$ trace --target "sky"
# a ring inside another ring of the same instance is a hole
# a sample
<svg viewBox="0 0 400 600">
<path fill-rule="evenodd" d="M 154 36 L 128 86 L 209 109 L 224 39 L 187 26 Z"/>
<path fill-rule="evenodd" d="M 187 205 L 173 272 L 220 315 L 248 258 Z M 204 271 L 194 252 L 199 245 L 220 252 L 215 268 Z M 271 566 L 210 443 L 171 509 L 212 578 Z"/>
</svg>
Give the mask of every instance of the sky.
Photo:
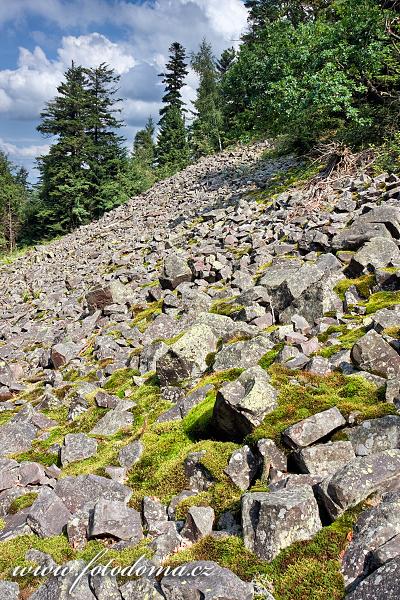
<svg viewBox="0 0 400 600">
<path fill-rule="evenodd" d="M 30 172 L 32 181 L 37 176 L 35 157 L 48 151 L 49 141 L 36 131 L 40 115 L 46 103 L 55 96 L 57 88 L 72 60 L 90 68 L 106 61 L 121 76 L 119 96 L 124 100 L 122 118 L 126 125 L 122 131 L 127 145 L 131 146 L 136 131 L 143 126 L 150 114 L 157 121 L 163 89 L 161 81 L 157 74 L 161 72 L 168 57 L 168 48 L 173 41 L 180 41 L 189 52 L 196 51 L 203 37 L 211 43 L 217 58 L 224 48 L 238 45 L 241 33 L 246 29 L 247 12 L 241 0 L 166 0 L 152 1 L 130 0 L 0 0 L 0 150 L 5 151 L 14 164 L 25 166 Z M 190 71 L 182 94 L 188 103 L 194 96 L 197 83 L 195 74 Z"/>
</svg>

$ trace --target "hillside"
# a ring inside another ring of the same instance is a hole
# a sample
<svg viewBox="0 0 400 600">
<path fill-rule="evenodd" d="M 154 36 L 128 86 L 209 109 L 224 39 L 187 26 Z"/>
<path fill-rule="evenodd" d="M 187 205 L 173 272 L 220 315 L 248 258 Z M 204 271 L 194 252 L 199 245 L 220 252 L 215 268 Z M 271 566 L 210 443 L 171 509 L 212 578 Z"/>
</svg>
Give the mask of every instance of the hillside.
<svg viewBox="0 0 400 600">
<path fill-rule="evenodd" d="M 46 245 L 38 246 L 0 268 L 0 509 L 0 597 L 39 600 L 167 599 L 198 600 L 363 600 L 400 597 L 400 179 L 391 173 L 374 176 L 359 166 L 318 177 L 318 166 L 291 156 L 277 157 L 268 142 L 260 142 L 204 158 L 92 223 Z M 106 548 L 98 563 L 128 568 L 140 557 L 148 571 L 83 575 L 71 596 L 67 591 L 86 563 Z M 45 566 L 54 571 L 55 563 L 68 566 L 68 576 L 13 575 L 14 566 Z M 188 565 L 211 569 L 188 577 L 151 571 L 151 567 Z"/>
</svg>

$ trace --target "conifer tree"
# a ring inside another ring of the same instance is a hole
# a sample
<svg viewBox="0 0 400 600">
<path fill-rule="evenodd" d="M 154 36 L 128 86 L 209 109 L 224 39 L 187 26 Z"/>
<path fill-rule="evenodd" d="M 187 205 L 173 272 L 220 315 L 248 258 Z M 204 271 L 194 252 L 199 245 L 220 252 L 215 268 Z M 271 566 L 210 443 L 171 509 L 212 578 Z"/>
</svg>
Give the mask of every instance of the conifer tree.
<svg viewBox="0 0 400 600">
<path fill-rule="evenodd" d="M 185 50 L 181 44 L 174 42 L 170 48 L 170 59 L 166 66 L 166 72 L 160 75 L 165 86 L 165 93 L 162 100 L 163 106 L 160 111 L 159 132 L 157 143 L 157 164 L 161 175 L 169 175 L 185 167 L 189 162 L 189 150 L 185 125 L 184 108 L 181 92 L 187 72 L 185 58 Z"/>
<path fill-rule="evenodd" d="M 222 114 L 220 108 L 220 98 L 218 86 L 218 73 L 211 46 L 204 38 L 198 52 L 193 54 L 191 58 L 191 65 L 194 70 L 199 76 L 199 86 L 197 90 L 197 97 L 194 103 L 196 111 L 196 115 L 191 128 L 193 149 L 196 156 L 206 155 L 222 149 L 221 135 L 222 125 Z"/>
<path fill-rule="evenodd" d="M 144 191 L 153 185 L 155 181 L 154 163 L 155 157 L 155 150 L 154 137 L 155 129 L 154 122 L 151 116 L 150 116 L 144 128 L 137 132 L 134 139 L 132 155 L 129 161 L 129 167 L 126 180 L 126 188 L 131 196 L 135 195 Z"/>
<path fill-rule="evenodd" d="M 232 47 L 224 50 L 221 55 L 220 59 L 216 62 L 216 67 L 221 77 L 223 77 L 234 62 L 236 55 L 236 51 L 234 47 Z"/>
<path fill-rule="evenodd" d="M 19 233 L 23 224 L 24 214 L 28 196 L 27 171 L 22 168 L 15 172 L 13 166 L 3 152 L 0 152 L 0 250 L 10 252 L 15 250 Z"/>
</svg>

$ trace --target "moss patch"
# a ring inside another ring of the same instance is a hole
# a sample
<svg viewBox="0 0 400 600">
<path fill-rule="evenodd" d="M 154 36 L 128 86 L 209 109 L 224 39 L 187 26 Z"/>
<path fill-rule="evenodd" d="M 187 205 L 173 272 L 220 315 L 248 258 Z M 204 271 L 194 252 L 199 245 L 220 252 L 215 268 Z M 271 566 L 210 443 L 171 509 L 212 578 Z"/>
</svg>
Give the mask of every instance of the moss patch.
<svg viewBox="0 0 400 600">
<path fill-rule="evenodd" d="M 38 496 L 37 493 L 32 492 L 23 495 L 13 500 L 10 506 L 9 513 L 14 514 L 25 508 L 30 507 L 35 501 Z"/>
<path fill-rule="evenodd" d="M 384 292 L 378 292 L 370 296 L 370 297 L 365 305 L 367 314 L 372 314 L 378 311 L 378 310 L 400 304 L 400 291 L 392 292 L 388 291 Z"/>
<path fill-rule="evenodd" d="M 352 286 L 355 286 L 360 296 L 367 299 L 371 295 L 371 290 L 375 283 L 375 275 L 365 275 L 355 279 L 344 279 L 338 282 L 334 289 L 342 301 L 344 300 L 346 291 Z"/>
</svg>

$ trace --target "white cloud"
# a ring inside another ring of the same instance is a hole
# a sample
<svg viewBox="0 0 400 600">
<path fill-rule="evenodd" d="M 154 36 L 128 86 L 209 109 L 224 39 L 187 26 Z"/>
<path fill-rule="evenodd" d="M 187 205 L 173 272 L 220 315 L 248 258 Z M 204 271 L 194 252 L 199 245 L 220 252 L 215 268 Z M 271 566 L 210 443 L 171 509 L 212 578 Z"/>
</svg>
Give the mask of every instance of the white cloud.
<svg viewBox="0 0 400 600">
<path fill-rule="evenodd" d="M 123 45 L 114 43 L 104 36 L 98 33 L 91 33 L 93 34 L 76 37 L 72 36 L 63 37 L 62 42 L 62 46 L 58 51 L 59 57 L 64 67 L 68 68 L 73 60 L 78 64 L 87 67 L 95 67 L 101 62 L 107 63 L 113 67 L 117 73 L 121 75 L 127 72 L 135 66 L 136 62 L 133 56 L 128 49 L 124 49 Z"/>
<path fill-rule="evenodd" d="M 0 138 L 0 149 L 9 156 L 13 158 L 33 159 L 40 155 L 43 155 L 48 153 L 51 144 L 34 144 L 20 147 L 12 143 L 6 141 Z"/>
</svg>

